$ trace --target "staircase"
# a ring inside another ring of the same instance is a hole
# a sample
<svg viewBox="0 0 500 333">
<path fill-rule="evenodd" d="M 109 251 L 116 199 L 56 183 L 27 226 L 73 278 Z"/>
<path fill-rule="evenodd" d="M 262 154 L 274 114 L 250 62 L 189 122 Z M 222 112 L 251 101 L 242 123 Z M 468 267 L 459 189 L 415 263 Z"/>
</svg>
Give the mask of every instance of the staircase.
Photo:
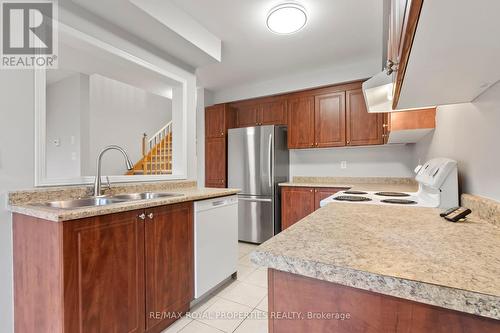
<svg viewBox="0 0 500 333">
<path fill-rule="evenodd" d="M 127 173 L 127 175 L 163 175 L 172 174 L 172 122 L 169 122 L 152 137 L 148 141 L 146 133 L 143 137 L 142 144 L 143 158 L 137 162 L 132 170 Z"/>
</svg>

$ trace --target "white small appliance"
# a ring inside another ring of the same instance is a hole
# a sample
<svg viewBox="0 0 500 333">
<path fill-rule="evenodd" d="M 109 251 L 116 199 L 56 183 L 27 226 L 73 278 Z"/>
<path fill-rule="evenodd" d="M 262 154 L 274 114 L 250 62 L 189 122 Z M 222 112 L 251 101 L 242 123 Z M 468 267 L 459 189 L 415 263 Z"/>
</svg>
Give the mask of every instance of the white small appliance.
<svg viewBox="0 0 500 333">
<path fill-rule="evenodd" d="M 391 205 L 396 206 L 406 205 L 416 207 L 432 207 L 446 209 L 459 206 L 458 193 L 458 177 L 457 162 L 453 160 L 445 158 L 435 158 L 427 162 L 422 166 L 418 166 L 415 170 L 417 174 L 415 178 L 419 185 L 418 192 L 399 192 L 377 191 L 355 191 L 351 190 L 341 191 L 319 202 L 321 207 L 333 202 L 343 202 L 359 204 Z"/>
<path fill-rule="evenodd" d="M 195 264 L 195 299 L 199 298 L 225 280 L 237 271 L 238 251 L 238 197 L 235 195 L 194 202 L 195 217 L 194 220 L 194 236 L 195 244 L 194 248 Z"/>
</svg>

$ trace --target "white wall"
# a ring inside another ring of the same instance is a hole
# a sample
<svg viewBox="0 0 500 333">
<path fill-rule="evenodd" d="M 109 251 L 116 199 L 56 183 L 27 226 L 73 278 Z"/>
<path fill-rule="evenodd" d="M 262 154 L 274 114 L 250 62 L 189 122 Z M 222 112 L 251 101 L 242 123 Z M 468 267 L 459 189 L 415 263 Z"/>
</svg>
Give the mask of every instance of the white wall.
<svg viewBox="0 0 500 333">
<path fill-rule="evenodd" d="M 47 178 L 78 178 L 81 174 L 81 159 L 80 155 L 81 135 L 81 116 L 85 111 L 81 109 L 82 93 L 89 90 L 81 85 L 88 85 L 88 79 L 85 75 L 75 74 L 47 86 L 46 95 L 46 136 L 47 144 L 46 148 L 47 174 Z"/>
<path fill-rule="evenodd" d="M 88 163 L 85 169 L 86 173 L 81 175 L 88 176 L 95 175 L 95 162 L 100 150 L 106 146 L 114 144 L 123 147 L 134 164 L 142 158 L 142 141 L 143 133 L 147 133 L 150 138 L 172 119 L 172 100 L 94 73 L 90 78 L 89 132 L 90 136 L 87 147 L 89 154 Z M 115 151 L 109 151 L 103 159 L 102 168 L 102 175 L 123 175 L 127 171 L 122 153 Z"/>
<path fill-rule="evenodd" d="M 322 68 L 311 71 L 302 72 L 298 71 L 285 76 L 257 82 L 253 82 L 243 85 L 217 91 L 214 92 L 213 103 L 220 103 L 265 96 L 327 85 L 368 78 L 381 71 L 380 59 L 376 57 L 374 59 L 357 62 L 350 64 L 344 64 L 341 66 Z"/>
<path fill-rule="evenodd" d="M 198 174 L 197 172 L 198 184 L 200 186 L 204 186 L 205 182 L 205 107 L 213 104 L 213 93 L 208 90 L 199 87 L 197 90 L 197 112 L 196 132 L 197 152 L 197 164 Z"/>
<path fill-rule="evenodd" d="M 26 70 L 0 70 L 0 332 L 5 333 L 13 332 L 12 263 L 12 231 L 11 214 L 6 209 L 6 192 L 12 190 L 32 187 L 34 180 L 34 112 L 33 108 L 34 88 L 33 72 Z"/>
<path fill-rule="evenodd" d="M 186 81 L 186 91 L 184 97 L 187 109 L 187 119 L 185 119 L 185 128 L 187 137 L 186 152 L 187 159 L 186 164 L 187 173 L 186 178 L 190 180 L 197 180 L 196 152 L 196 79 L 195 74 L 182 68 L 187 68 L 186 64 L 178 64 L 167 54 L 161 52 L 157 49 L 148 48 L 143 41 L 116 29 L 116 27 L 107 24 L 103 24 L 100 19 L 87 13 L 83 16 L 68 10 L 68 8 L 59 7 L 59 20 L 64 23 L 78 30 L 97 38 L 141 59 L 161 68 L 180 77 Z"/>
<path fill-rule="evenodd" d="M 483 196 L 500 201 L 500 81 L 480 96 L 472 103 L 457 104 L 437 107 L 437 126 L 435 132 L 430 134 L 415 146 L 414 155 L 415 163 L 424 161 L 434 157 L 445 157 L 456 159 L 458 163 L 462 192 Z"/>
<path fill-rule="evenodd" d="M 290 177 L 299 176 L 312 176 L 351 177 L 414 177 L 412 170 L 414 169 L 412 151 L 412 147 L 408 145 L 386 145 L 385 146 L 357 147 L 296 150 L 290 150 Z M 347 166 L 346 170 L 341 168 L 341 161 L 347 161 Z"/>
</svg>

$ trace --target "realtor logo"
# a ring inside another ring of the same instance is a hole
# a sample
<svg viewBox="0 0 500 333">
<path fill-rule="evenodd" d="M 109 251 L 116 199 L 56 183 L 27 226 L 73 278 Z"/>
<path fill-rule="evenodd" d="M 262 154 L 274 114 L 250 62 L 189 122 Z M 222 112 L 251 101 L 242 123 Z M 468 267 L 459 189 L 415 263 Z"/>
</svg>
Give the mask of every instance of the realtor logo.
<svg viewBox="0 0 500 333">
<path fill-rule="evenodd" d="M 55 68 L 57 64 L 57 57 L 55 52 L 57 44 L 56 36 L 57 38 L 56 29 L 57 19 L 55 16 L 57 5 L 56 1 L 40 0 L 25 1 L 7 0 L 0 0 L 1 6 L 2 30 L 1 35 L 2 39 L 1 44 L 2 48 L 1 57 L 1 68 L 25 68 L 27 69 L 39 67 L 46 68 Z"/>
</svg>

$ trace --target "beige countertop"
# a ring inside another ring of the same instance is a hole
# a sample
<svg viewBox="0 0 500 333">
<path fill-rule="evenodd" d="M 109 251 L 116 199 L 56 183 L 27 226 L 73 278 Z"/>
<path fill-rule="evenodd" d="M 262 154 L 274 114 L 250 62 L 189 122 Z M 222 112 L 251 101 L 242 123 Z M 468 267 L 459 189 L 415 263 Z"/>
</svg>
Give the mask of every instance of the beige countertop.
<svg viewBox="0 0 500 333">
<path fill-rule="evenodd" d="M 201 188 L 195 187 L 196 183 L 192 182 L 179 182 L 171 183 L 163 182 L 165 183 L 147 184 L 133 184 L 116 187 L 110 194 L 139 192 L 146 191 L 160 191 L 181 194 L 181 196 L 142 200 L 124 202 L 95 207 L 85 207 L 74 209 L 61 209 L 53 208 L 37 205 L 39 203 L 54 200 L 66 200 L 88 195 L 88 187 L 65 187 L 40 189 L 14 192 L 10 194 L 10 209 L 13 213 L 17 213 L 55 222 L 59 222 L 101 215 L 165 205 L 189 201 L 194 201 L 223 196 L 233 195 L 239 192 L 239 189 L 231 189 Z"/>
<path fill-rule="evenodd" d="M 385 206 L 342 203 L 332 203 L 313 213 L 260 246 L 251 255 L 253 261 L 259 265 L 279 270 L 410 300 L 500 320 L 500 227 L 472 216 L 467 222 L 451 223 L 439 217 L 439 210 L 433 208 Z"/>
<path fill-rule="evenodd" d="M 411 192 L 415 192 L 419 189 L 417 183 L 411 178 L 376 177 L 375 177 L 294 177 L 291 182 L 280 183 L 279 186 L 284 187 L 326 187 L 343 188 L 362 191 L 390 191 Z"/>
</svg>

